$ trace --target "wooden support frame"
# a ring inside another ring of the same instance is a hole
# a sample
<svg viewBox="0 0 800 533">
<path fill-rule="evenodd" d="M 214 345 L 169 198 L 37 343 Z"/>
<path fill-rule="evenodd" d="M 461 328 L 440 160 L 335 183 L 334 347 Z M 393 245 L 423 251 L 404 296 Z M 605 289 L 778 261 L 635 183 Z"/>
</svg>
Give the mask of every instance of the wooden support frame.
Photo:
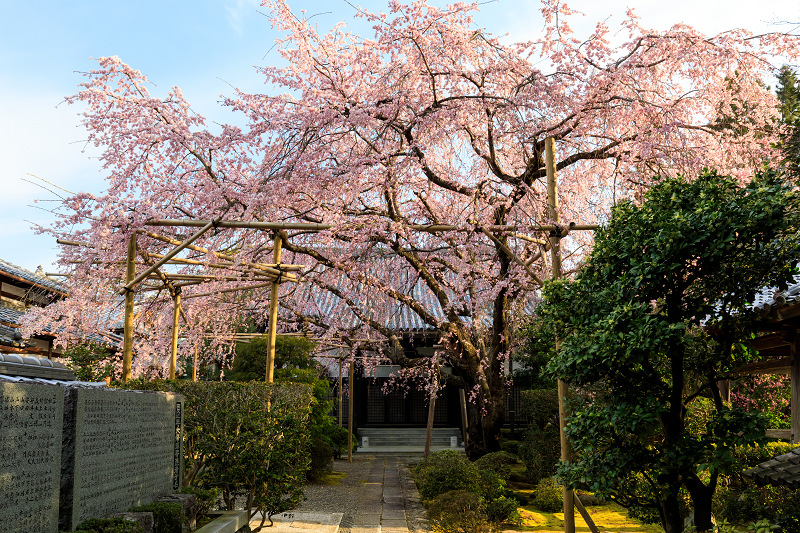
<svg viewBox="0 0 800 533">
<path fill-rule="evenodd" d="M 791 437 L 790 442 L 795 443 L 800 442 L 800 358 L 797 356 L 800 351 L 800 335 L 797 331 L 793 337 L 790 351 L 792 359 L 791 366 L 791 401 L 790 405 L 791 415 Z"/>
<path fill-rule="evenodd" d="M 179 328 L 179 322 L 181 307 L 181 289 L 180 288 L 173 290 L 173 315 L 172 338 L 170 362 L 169 375 L 170 380 L 176 380 L 177 356 L 177 352 Z"/>
<path fill-rule="evenodd" d="M 545 140 L 545 146 L 547 186 L 547 199 L 548 215 L 557 227 L 560 219 L 558 208 L 558 192 L 554 151 L 554 140 L 552 137 Z M 558 380 L 559 416 L 559 422 L 561 453 L 561 461 L 568 464 L 572 458 L 571 446 L 565 432 L 566 418 L 567 414 L 565 400 L 568 395 L 568 385 L 562 380 Z M 564 485 L 562 492 L 563 497 L 564 527 L 565 533 L 575 533 L 575 513 L 574 493 Z M 561 279 L 562 272 L 560 246 L 560 240 L 562 236 L 557 228 L 550 236 L 551 268 L 551 279 Z M 560 346 L 560 341 L 556 340 L 556 351 Z"/>
<path fill-rule="evenodd" d="M 277 314 L 279 301 L 279 289 L 280 279 L 272 282 L 270 297 L 270 314 L 269 325 L 268 348 L 266 370 L 266 381 L 272 384 L 274 375 L 275 348 L 277 332 L 277 322 L 278 318 Z M 280 264 L 282 249 L 282 237 L 278 232 L 274 239 L 273 262 L 278 265 Z"/>
</svg>

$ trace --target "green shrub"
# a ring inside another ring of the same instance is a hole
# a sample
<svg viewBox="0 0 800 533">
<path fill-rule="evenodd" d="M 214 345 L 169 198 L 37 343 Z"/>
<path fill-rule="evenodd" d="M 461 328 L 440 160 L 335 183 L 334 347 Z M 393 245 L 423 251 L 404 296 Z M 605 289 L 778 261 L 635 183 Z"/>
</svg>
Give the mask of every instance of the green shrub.
<svg viewBox="0 0 800 533">
<path fill-rule="evenodd" d="M 450 491 L 462 490 L 473 491 L 479 485 L 481 476 L 478 469 L 462 454 L 453 450 L 445 450 L 432 453 L 420 462 L 414 467 L 414 478 L 423 499 L 429 500 Z"/>
<path fill-rule="evenodd" d="M 113 518 L 89 519 L 82 522 L 76 527 L 75 532 L 86 533 L 142 533 L 143 529 L 139 523 L 119 517 Z"/>
<path fill-rule="evenodd" d="M 307 480 L 316 480 L 321 478 L 332 470 L 333 453 L 333 449 L 330 444 L 323 439 L 318 437 L 312 437 L 309 443 L 310 455 L 310 465 L 306 475 Z"/>
<path fill-rule="evenodd" d="M 558 427 L 549 427 L 543 430 L 531 424 L 520 447 L 520 457 L 526 467 L 526 475 L 532 483 L 537 483 L 542 479 L 550 477 L 555 474 L 560 456 L 560 437 Z"/>
<path fill-rule="evenodd" d="M 504 439 L 501 443 L 501 450 L 509 453 L 513 455 L 518 457 L 520 454 L 521 441 L 517 440 L 510 440 L 512 439 L 506 440 Z"/>
<path fill-rule="evenodd" d="M 517 511 L 519 503 L 515 498 L 501 496 L 493 500 L 484 503 L 485 513 L 489 521 L 493 523 L 510 522 L 515 522 L 519 520 L 519 515 Z"/>
<path fill-rule="evenodd" d="M 520 391 L 520 415 L 531 417 L 531 426 L 543 430 L 549 427 L 554 427 L 558 428 L 559 424 L 558 416 L 559 410 L 558 391 L 554 388 L 545 388 Z"/>
<path fill-rule="evenodd" d="M 540 510 L 546 512 L 553 513 L 563 511 L 563 504 L 562 487 L 556 483 L 554 478 L 550 477 L 541 479 L 536 486 L 532 499 L 532 504 Z"/>
<path fill-rule="evenodd" d="M 220 495 L 220 490 L 216 488 L 205 488 L 188 486 L 186 487 L 182 487 L 178 492 L 182 494 L 192 494 L 196 497 L 197 515 L 197 521 L 208 515 L 211 510 L 215 507 Z"/>
<path fill-rule="evenodd" d="M 187 473 L 183 484 L 219 489 L 227 509 L 235 509 L 237 499 L 243 502 L 251 517 L 258 513 L 263 513 L 265 523 L 273 515 L 291 509 L 299 503 L 309 461 L 306 435 L 313 398 L 311 386 L 297 383 L 268 384 L 263 382 L 202 382 L 157 380 L 128 382 L 125 387 L 149 390 L 164 390 L 182 394 L 186 398 L 184 456 Z"/>
<path fill-rule="evenodd" d="M 181 533 L 184 520 L 183 507 L 180 503 L 166 502 L 152 502 L 144 505 L 131 508 L 131 512 L 151 512 L 154 518 L 153 533 Z"/>
<path fill-rule="evenodd" d="M 436 532 L 443 533 L 491 533 L 493 529 L 484 515 L 481 498 L 477 495 L 465 490 L 452 490 L 436 496 L 433 500 L 428 503 L 428 515 Z"/>
<path fill-rule="evenodd" d="M 495 473 L 498 476 L 505 482 L 509 480 L 511 473 L 511 466 L 515 465 L 519 463 L 519 459 L 515 456 L 505 451 L 500 451 L 487 454 L 477 459 L 474 463 L 479 469 Z"/>
</svg>

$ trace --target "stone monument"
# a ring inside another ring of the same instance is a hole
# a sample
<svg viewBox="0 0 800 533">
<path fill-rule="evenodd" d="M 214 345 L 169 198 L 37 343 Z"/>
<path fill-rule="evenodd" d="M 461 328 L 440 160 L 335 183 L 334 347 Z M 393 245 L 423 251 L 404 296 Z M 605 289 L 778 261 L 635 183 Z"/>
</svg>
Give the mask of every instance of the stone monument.
<svg viewBox="0 0 800 533">
<path fill-rule="evenodd" d="M 64 398 L 64 389 L 58 386 L 28 383 L 16 383 L 0 381 L 0 529 L 6 533 L 57 533 L 59 510 L 59 480 L 61 472 L 62 429 Z"/>
<path fill-rule="evenodd" d="M 84 519 L 101 517 L 152 501 L 163 495 L 172 493 L 180 489 L 182 478 L 183 400 L 181 396 L 169 393 L 79 388 L 68 388 L 65 400 L 64 445 L 61 481 L 61 504 L 60 525 L 62 529 L 72 529 Z"/>
</svg>

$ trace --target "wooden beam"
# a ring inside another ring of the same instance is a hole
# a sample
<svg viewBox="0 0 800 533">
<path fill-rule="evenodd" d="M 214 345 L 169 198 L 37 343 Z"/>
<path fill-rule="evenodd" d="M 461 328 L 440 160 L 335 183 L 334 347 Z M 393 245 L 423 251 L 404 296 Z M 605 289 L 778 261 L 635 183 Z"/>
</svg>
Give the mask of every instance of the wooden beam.
<svg viewBox="0 0 800 533">
<path fill-rule="evenodd" d="M 125 294 L 124 336 L 123 347 L 123 360 L 122 381 L 127 382 L 131 377 L 132 355 L 133 329 L 134 291 L 129 289 Z M 137 244 L 136 243 L 136 234 L 134 231 L 129 238 L 127 252 L 126 282 L 131 284 L 135 275 L 135 260 Z"/>
<path fill-rule="evenodd" d="M 746 374 L 769 374 L 790 373 L 793 359 L 792 356 L 755 362 L 746 364 L 736 370 L 735 373 Z"/>
<path fill-rule="evenodd" d="M 768 429 L 764 432 L 768 438 L 779 439 L 792 439 L 792 429 Z"/>
<path fill-rule="evenodd" d="M 270 315 L 269 326 L 268 347 L 266 371 L 266 382 L 273 383 L 275 351 L 275 347 L 277 332 L 277 315 L 279 300 L 279 280 L 272 282 L 270 301 Z M 280 263 L 282 248 L 282 238 L 279 232 L 274 237 L 273 256 L 273 262 L 279 265 Z"/>
<path fill-rule="evenodd" d="M 752 340 L 749 344 L 752 348 L 761 351 L 773 348 L 787 346 L 791 344 L 791 337 L 788 331 L 774 333 L 760 336 Z"/>
</svg>

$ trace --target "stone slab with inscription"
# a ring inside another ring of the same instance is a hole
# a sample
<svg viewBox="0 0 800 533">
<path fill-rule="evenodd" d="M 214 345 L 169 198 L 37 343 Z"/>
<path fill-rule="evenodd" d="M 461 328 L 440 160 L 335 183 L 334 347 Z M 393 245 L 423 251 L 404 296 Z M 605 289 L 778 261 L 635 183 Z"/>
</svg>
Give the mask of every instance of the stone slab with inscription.
<svg viewBox="0 0 800 533">
<path fill-rule="evenodd" d="M 148 503 L 163 495 L 175 492 L 180 488 L 182 475 L 183 400 L 180 395 L 158 392 L 129 391 L 114 389 L 89 389 L 67 388 L 65 403 L 64 446 L 65 461 L 62 468 L 60 525 L 62 529 L 72 529 L 83 520 L 126 511 L 131 507 Z"/>
<path fill-rule="evenodd" d="M 0 381 L 0 529 L 6 533 L 56 533 L 58 529 L 59 503 L 59 483 L 61 464 L 63 407 L 64 389 L 58 386 Z"/>
</svg>

